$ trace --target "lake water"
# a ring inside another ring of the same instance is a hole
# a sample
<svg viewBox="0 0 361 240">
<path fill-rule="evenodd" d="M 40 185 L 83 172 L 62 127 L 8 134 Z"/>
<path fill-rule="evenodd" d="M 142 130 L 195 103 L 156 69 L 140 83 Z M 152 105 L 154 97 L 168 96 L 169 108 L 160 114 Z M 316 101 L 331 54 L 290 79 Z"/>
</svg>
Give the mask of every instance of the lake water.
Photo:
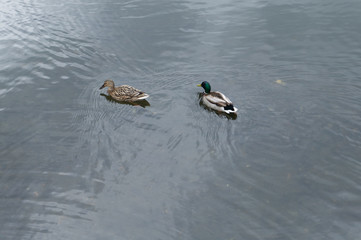
<svg viewBox="0 0 361 240">
<path fill-rule="evenodd" d="M 266 239 L 285 240 L 294 239 L 361 240 L 361 16 L 360 0 L 298 1 L 220 0 L 216 1 L 154 0 L 149 1 L 83 0 L 62 1 L 48 0 L 1 0 L 0 7 L 0 240 L 42 239 L 122 239 L 126 240 L 163 239 L 211 240 Z M 210 111 L 199 104 L 199 93 L 204 90 L 195 86 L 205 80 L 211 83 L 213 89 L 225 93 L 239 110 L 238 116 L 232 118 Z M 109 78 L 114 80 L 116 85 L 129 84 L 150 94 L 147 105 L 135 106 L 111 101 L 99 87 Z"/>
</svg>

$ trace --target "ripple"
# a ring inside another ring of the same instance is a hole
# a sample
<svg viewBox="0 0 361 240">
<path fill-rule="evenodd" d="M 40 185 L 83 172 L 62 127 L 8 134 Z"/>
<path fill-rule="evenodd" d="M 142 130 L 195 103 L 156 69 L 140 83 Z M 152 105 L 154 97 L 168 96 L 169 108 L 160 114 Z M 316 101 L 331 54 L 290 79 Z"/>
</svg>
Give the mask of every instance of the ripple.
<svg viewBox="0 0 361 240">
<path fill-rule="evenodd" d="M 92 40 L 77 33 L 81 26 L 74 25 L 72 17 L 68 15 L 56 14 L 52 11 L 45 11 L 47 6 L 40 6 L 32 1 L 22 1 L 20 2 L 7 2 L 2 7 L 0 21 L 4 27 L 0 31 L 0 47 L 4 54 L 0 61 L 4 75 L 0 79 L 1 88 L 0 95 L 3 100 L 6 116 L 2 117 L 5 127 L 1 132 L 6 137 L 6 141 L 1 141 L 1 154 L 8 157 L 10 161 L 3 161 L 1 165 L 2 179 L 7 179 L 6 186 L 11 190 L 1 189 L 4 203 L 22 212 L 21 216 L 16 216 L 7 225 L 10 230 L 12 225 L 21 230 L 16 231 L 19 237 L 26 232 L 31 232 L 32 237 L 38 233 L 50 233 L 54 230 L 53 226 L 66 225 L 70 222 L 89 222 L 93 219 L 95 210 L 94 200 L 99 193 L 103 191 L 104 183 L 104 169 L 109 168 L 108 163 L 91 155 L 90 162 L 82 161 L 88 153 L 84 152 L 84 142 L 79 143 L 77 135 L 71 133 L 78 131 L 77 125 L 69 121 L 72 110 L 74 96 L 79 88 L 77 84 L 83 84 L 93 77 L 96 59 L 102 59 L 94 47 Z M 20 160 L 24 155 L 28 162 Z M 47 150 L 53 154 L 46 154 Z M 76 151 L 70 150 L 79 147 Z M 15 120 L 9 120 L 12 116 Z M 57 164 L 62 162 L 61 166 Z"/>
<path fill-rule="evenodd" d="M 1 138 L 0 189 L 2 212 L 0 231 L 9 239 L 47 239 L 53 236 L 72 239 L 113 238 L 143 238 L 145 231 L 150 239 L 263 239 L 267 237 L 278 239 L 310 238 L 321 235 L 333 239 L 358 236 L 357 197 L 360 190 L 360 103 L 358 22 L 359 8 L 339 3 L 322 4 L 316 3 L 291 4 L 285 1 L 267 2 L 147 1 L 106 2 L 77 0 L 71 3 L 58 3 L 47 0 L 14 2 L 5 0 L 0 11 L 0 49 L 2 53 L 0 58 Z M 239 109 L 239 116 L 234 120 L 207 110 L 199 104 L 197 84 L 208 79 L 221 91 L 229 95 Z M 128 84 L 150 93 L 148 101 L 138 106 L 112 101 L 99 88 L 107 77 L 114 79 L 117 85 Z M 149 229 L 149 219 L 159 219 L 158 223 Z M 285 81 L 285 86 L 274 84 L 276 78 Z M 91 231 L 82 231 L 90 227 L 97 226 Z"/>
</svg>

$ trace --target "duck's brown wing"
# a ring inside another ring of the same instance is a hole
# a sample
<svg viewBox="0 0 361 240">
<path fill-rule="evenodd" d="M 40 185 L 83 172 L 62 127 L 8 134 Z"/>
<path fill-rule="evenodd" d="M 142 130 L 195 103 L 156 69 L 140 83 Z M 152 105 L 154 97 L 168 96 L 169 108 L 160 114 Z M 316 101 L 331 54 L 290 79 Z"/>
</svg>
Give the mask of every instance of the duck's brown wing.
<svg viewBox="0 0 361 240">
<path fill-rule="evenodd" d="M 139 97 L 143 95 L 145 93 L 131 86 L 127 85 L 121 85 L 123 86 L 116 87 L 114 92 L 114 96 L 117 97 L 125 99 L 130 99 Z"/>
</svg>

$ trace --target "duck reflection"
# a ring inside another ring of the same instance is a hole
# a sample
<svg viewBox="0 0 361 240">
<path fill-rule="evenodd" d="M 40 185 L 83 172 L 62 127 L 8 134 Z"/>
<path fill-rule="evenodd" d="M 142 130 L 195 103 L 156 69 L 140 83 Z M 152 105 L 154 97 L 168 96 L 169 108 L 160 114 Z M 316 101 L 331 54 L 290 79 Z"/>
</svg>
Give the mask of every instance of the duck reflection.
<svg viewBox="0 0 361 240">
<path fill-rule="evenodd" d="M 150 106 L 150 103 L 146 100 L 145 99 L 132 102 L 126 101 L 120 101 L 116 100 L 110 96 L 103 93 L 100 94 L 100 95 L 105 97 L 107 101 L 115 103 L 123 104 L 128 105 L 136 106 L 140 106 L 144 108 Z"/>
</svg>

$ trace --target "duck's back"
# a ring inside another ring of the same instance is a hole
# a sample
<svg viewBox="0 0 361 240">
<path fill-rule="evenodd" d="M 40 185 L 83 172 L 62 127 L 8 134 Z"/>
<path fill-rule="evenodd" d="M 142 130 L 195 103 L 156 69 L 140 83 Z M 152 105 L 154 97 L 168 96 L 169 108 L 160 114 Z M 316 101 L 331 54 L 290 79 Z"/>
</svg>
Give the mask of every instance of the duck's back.
<svg viewBox="0 0 361 240">
<path fill-rule="evenodd" d="M 120 86 L 115 88 L 114 91 L 110 92 L 109 94 L 114 98 L 122 101 L 131 100 L 139 100 L 144 99 L 148 97 L 148 95 L 141 91 L 131 86 L 127 85 L 122 85 Z"/>
<path fill-rule="evenodd" d="M 205 95 L 208 101 L 221 107 L 228 106 L 226 105 L 232 104 L 232 103 L 229 98 L 228 98 L 223 94 L 221 92 L 215 91 L 216 92 L 211 92 Z"/>
</svg>

